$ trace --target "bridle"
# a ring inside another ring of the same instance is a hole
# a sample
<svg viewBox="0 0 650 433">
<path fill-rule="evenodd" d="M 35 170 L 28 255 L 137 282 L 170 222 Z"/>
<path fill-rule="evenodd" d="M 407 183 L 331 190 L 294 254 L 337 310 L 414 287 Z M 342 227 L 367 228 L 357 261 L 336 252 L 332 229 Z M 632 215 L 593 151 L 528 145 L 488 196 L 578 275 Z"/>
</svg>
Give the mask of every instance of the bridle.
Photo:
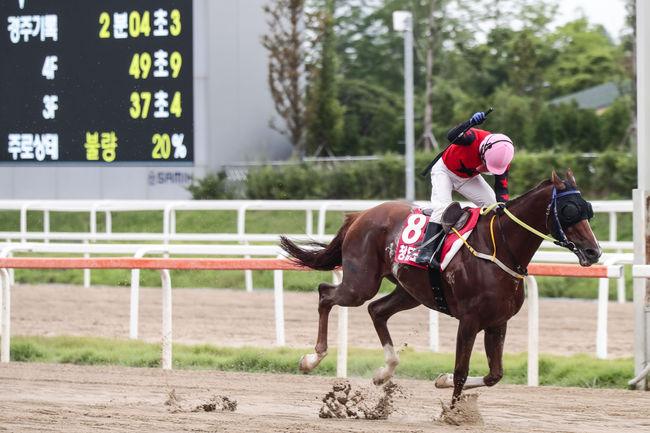
<svg viewBox="0 0 650 433">
<path fill-rule="evenodd" d="M 593 218 L 593 210 L 591 204 L 582 198 L 580 191 L 565 181 L 566 189 L 559 193 L 554 185 L 551 199 L 546 211 L 546 227 L 548 228 L 549 217 L 552 217 L 551 237 L 545 234 L 523 222 L 508 210 L 502 202 L 496 203 L 481 209 L 480 214 L 485 215 L 492 211 L 496 211 L 490 223 L 490 229 L 494 251 L 492 255 L 484 254 L 473 249 L 454 227 L 453 230 L 475 256 L 493 262 L 509 274 L 520 279 L 528 275 L 527 269 L 519 264 L 509 248 L 500 220 L 500 215 L 495 209 L 500 208 L 504 214 L 522 227 L 543 239 L 570 250 L 576 254 L 577 249 L 574 243 L 568 240 L 564 231 L 581 220 Z M 496 244 L 494 238 L 493 222 L 496 217 L 504 246 L 514 266 L 514 270 L 509 268 L 496 258 Z"/>
<path fill-rule="evenodd" d="M 567 228 L 584 219 L 590 220 L 594 216 L 591 204 L 582 198 L 580 191 L 565 181 L 566 188 L 563 192 L 557 193 L 556 187 L 553 188 L 551 201 L 547 207 L 546 214 L 546 226 L 548 229 L 549 216 L 552 216 L 552 220 L 551 233 L 554 239 L 553 243 L 566 248 L 575 253 L 576 248 L 574 243 L 568 240 L 564 232 Z M 558 205 L 559 199 L 563 199 L 560 205 L 560 215 L 558 215 Z M 577 198 L 571 195 L 578 194 Z"/>
</svg>

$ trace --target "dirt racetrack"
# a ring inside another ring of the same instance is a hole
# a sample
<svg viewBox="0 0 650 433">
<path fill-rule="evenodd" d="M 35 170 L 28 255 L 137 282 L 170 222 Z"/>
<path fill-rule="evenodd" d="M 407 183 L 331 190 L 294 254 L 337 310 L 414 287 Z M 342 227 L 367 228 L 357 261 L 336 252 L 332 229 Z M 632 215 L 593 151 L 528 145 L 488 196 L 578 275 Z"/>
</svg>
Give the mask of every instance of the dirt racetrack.
<svg viewBox="0 0 650 433">
<path fill-rule="evenodd" d="M 430 381 L 397 380 L 406 397 L 395 399 L 393 413 L 385 420 L 321 419 L 318 415 L 323 399 L 337 379 L 310 375 L 267 375 L 202 371 L 165 371 L 154 369 L 11 363 L 0 365 L 0 431 L 37 432 L 141 431 L 146 432 L 437 432 L 650 432 L 650 393 L 637 391 L 499 385 L 469 392 L 478 394 L 477 405 L 483 420 L 481 425 L 466 424 L 452 426 L 435 421 L 442 411 L 441 402 L 448 403 L 452 390 L 437 390 Z M 125 288 L 93 288 L 16 285 L 12 294 L 12 335 L 89 335 L 128 338 L 129 290 Z M 173 292 L 174 341 L 235 346 L 247 345 L 274 346 L 273 293 L 266 291 L 247 292 L 179 289 Z M 596 302 L 582 301 L 545 301 L 540 304 L 540 345 L 542 353 L 595 353 Z M 288 346 L 313 347 L 317 321 L 315 293 L 285 293 L 286 337 Z M 389 323 L 397 346 L 407 344 L 419 351 L 428 348 L 428 313 L 419 308 L 396 315 Z M 631 356 L 633 352 L 633 305 L 609 303 L 609 347 L 611 356 Z M 140 298 L 140 337 L 152 341 L 160 340 L 161 306 L 159 289 L 143 289 Z M 377 338 L 365 308 L 350 309 L 350 346 L 378 348 Z M 510 322 L 505 350 L 516 353 L 526 350 L 526 307 Z M 440 316 L 440 345 L 443 352 L 453 352 L 456 320 Z M 236 411 L 192 411 L 211 399 L 224 396 L 237 401 Z M 372 393 L 375 388 L 368 379 L 350 379 L 352 386 Z M 172 394 L 176 395 L 185 409 L 177 410 L 166 404 Z M 336 314 L 332 314 L 330 343 L 336 345 Z M 479 339 L 475 350 L 483 350 Z"/>
<path fill-rule="evenodd" d="M 316 376 L 286 375 L 268 375 L 198 371 L 164 371 L 160 369 L 149 369 L 13 363 L 0 365 L 0 431 L 19 432 L 239 432 L 243 433 L 296 432 L 322 433 L 359 432 L 494 432 L 504 433 L 543 432 L 637 433 L 650 430 L 650 394 L 639 391 L 607 390 L 499 385 L 479 392 L 478 405 L 482 418 L 482 425 L 447 425 L 434 421 L 441 413 L 440 400 L 448 401 L 451 390 L 436 390 L 431 382 L 406 380 L 397 381 L 408 395 L 394 403 L 395 412 L 386 420 L 319 419 L 318 414 L 322 397 L 330 390 L 335 379 Z M 208 400 L 215 395 L 225 395 L 238 402 L 236 411 L 174 411 L 166 403 L 172 390 L 181 400 L 199 402 Z M 352 379 L 352 385 L 360 387 L 372 386 L 366 380 Z"/>
<path fill-rule="evenodd" d="M 12 335 L 84 335 L 114 338 L 129 338 L 130 288 L 105 287 L 85 289 L 78 286 L 46 285 L 15 285 L 12 291 Z M 274 304 L 272 291 L 244 291 L 197 289 L 173 289 L 173 342 L 232 346 L 274 347 L 275 342 Z M 567 355 L 580 353 L 595 354 L 596 346 L 597 303 L 593 301 L 541 300 L 539 309 L 540 325 L 540 353 Z M 317 307 L 318 295 L 314 292 L 302 293 L 284 292 L 284 301 L 286 344 L 292 347 L 314 347 L 318 321 Z M 428 310 L 424 306 L 395 314 L 388 323 L 396 347 L 407 345 L 418 350 L 427 350 L 429 346 Z M 610 357 L 633 357 L 633 304 L 609 302 L 608 311 L 608 353 Z M 139 338 L 149 341 L 161 341 L 161 289 L 143 288 L 140 292 Z M 349 346 L 380 350 L 379 341 L 365 306 L 349 309 Z M 509 321 L 504 352 L 519 353 L 527 351 L 527 302 L 521 311 Z M 454 353 L 457 320 L 440 314 L 440 352 Z M 329 345 L 336 345 L 337 308 L 333 308 L 330 318 Z M 483 351 L 482 333 L 478 335 L 475 350 Z"/>
</svg>

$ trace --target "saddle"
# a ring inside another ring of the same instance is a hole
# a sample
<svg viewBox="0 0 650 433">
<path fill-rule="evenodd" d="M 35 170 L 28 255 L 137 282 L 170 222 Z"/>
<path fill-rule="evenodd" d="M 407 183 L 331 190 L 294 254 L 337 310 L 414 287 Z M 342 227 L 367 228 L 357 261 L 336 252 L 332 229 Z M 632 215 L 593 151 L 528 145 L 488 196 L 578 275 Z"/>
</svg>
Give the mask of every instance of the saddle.
<svg viewBox="0 0 650 433">
<path fill-rule="evenodd" d="M 453 232 L 453 228 L 459 230 L 464 227 L 471 215 L 470 211 L 462 209 L 459 202 L 453 202 L 444 210 L 441 220 L 442 229 L 445 234 L 449 234 Z"/>
</svg>

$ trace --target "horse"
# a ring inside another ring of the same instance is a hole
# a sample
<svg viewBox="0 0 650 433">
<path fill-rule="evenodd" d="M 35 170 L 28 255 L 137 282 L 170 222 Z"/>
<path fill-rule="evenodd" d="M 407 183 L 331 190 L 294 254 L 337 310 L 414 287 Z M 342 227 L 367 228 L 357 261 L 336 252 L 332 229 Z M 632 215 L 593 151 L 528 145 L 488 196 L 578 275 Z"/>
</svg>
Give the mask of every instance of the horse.
<svg viewBox="0 0 650 433">
<path fill-rule="evenodd" d="M 384 277 L 396 285 L 392 292 L 371 302 L 367 307 L 385 354 L 385 365 L 374 372 L 373 382 L 380 386 L 392 377 L 399 360 L 387 326 L 388 319 L 396 313 L 422 305 L 434 310 L 445 312 L 458 320 L 458 325 L 453 375 L 443 374 L 436 379 L 435 386 L 439 388 L 453 388 L 451 406 L 455 405 L 464 389 L 482 386 L 493 386 L 503 378 L 502 358 L 508 320 L 520 310 L 525 298 L 523 278 L 528 265 L 545 237 L 575 253 L 581 266 L 589 266 L 598 261 L 602 251 L 588 221 L 594 216 L 591 206 L 580 194 L 573 174 L 569 168 L 565 182 L 553 171 L 551 177 L 521 196 L 483 211 L 466 242 L 473 249 L 462 247 L 440 274 L 440 284 L 444 297 L 436 296 L 430 284 L 428 270 L 395 262 L 396 246 L 405 222 L 416 206 L 408 202 L 386 202 L 361 212 L 346 215 L 343 224 L 329 245 L 315 242 L 301 247 L 282 235 L 279 246 L 298 264 L 316 270 L 332 270 L 342 267 L 343 275 L 340 284 L 319 283 L 319 323 L 315 352 L 301 357 L 298 368 L 303 371 L 312 371 L 327 354 L 328 319 L 331 308 L 335 305 L 350 307 L 360 306 L 376 295 Z M 484 345 L 490 372 L 482 377 L 468 377 L 470 359 L 476 336 L 484 330 Z M 494 252 L 494 261 L 476 258 L 474 252 Z M 495 236 L 498 228 L 502 236 Z M 495 217 L 499 226 L 494 227 Z"/>
</svg>

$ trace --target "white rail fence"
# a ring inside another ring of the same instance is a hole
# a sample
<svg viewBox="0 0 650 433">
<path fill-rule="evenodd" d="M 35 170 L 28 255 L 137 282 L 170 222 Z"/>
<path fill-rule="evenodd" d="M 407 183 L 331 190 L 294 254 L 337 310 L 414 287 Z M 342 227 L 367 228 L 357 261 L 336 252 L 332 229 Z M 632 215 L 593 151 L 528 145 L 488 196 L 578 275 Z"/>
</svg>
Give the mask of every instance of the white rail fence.
<svg viewBox="0 0 650 433">
<path fill-rule="evenodd" d="M 305 212 L 305 233 L 289 234 L 292 238 L 300 240 L 308 238 L 326 243 L 334 236 L 325 232 L 328 211 L 361 211 L 381 203 L 383 201 L 357 200 L 208 200 L 203 201 L 187 200 L 176 201 L 158 200 L 141 201 L 137 200 L 0 200 L 0 211 L 19 211 L 19 231 L 0 231 L 0 239 L 5 239 L 8 243 L 34 241 L 78 241 L 86 243 L 93 242 L 143 242 L 167 244 L 171 242 L 238 242 L 245 245 L 254 242 L 277 243 L 280 235 L 253 233 L 246 229 L 246 214 L 252 211 L 267 211 L 272 210 Z M 176 216 L 181 211 L 237 211 L 236 233 L 177 233 Z M 618 213 L 632 213 L 634 203 L 630 200 L 592 202 L 594 212 L 609 215 L 609 239 L 600 241 L 604 250 L 613 250 L 619 253 L 633 250 L 633 241 L 618 241 Z M 162 215 L 162 232 L 136 233 L 113 232 L 112 215 L 116 212 L 130 212 L 134 211 L 160 211 Z M 50 212 L 89 212 L 89 232 L 51 232 L 50 227 Z M 43 226 L 41 231 L 28 231 L 27 212 L 42 212 Z M 253 290 L 252 272 L 245 271 L 245 284 L 248 291 Z M 101 234 L 98 229 L 98 213 L 104 213 L 105 229 Z M 624 302 L 624 279 L 619 281 L 618 300 Z M 90 270 L 85 270 L 84 275 L 84 287 L 90 287 Z M 560 248 L 546 241 L 542 245 L 543 250 L 552 250 Z M 317 226 L 314 232 L 314 212 L 318 213 Z M 429 202 L 416 202 L 421 206 L 427 206 Z M 573 257 L 570 262 L 576 262 Z"/>
<path fill-rule="evenodd" d="M 7 268 L 17 267 L 30 269 L 37 268 L 53 268 L 66 269 L 87 266 L 105 269 L 115 268 L 120 269 L 157 269 L 161 275 L 162 285 L 162 369 L 172 369 L 172 293 L 169 269 L 265 269 L 274 270 L 291 269 L 296 267 L 286 260 L 276 260 L 271 263 L 253 259 L 240 260 L 180 259 L 149 259 L 124 257 L 83 259 L 75 258 L 4 258 L 9 251 L 5 249 L 0 257 L 0 286 L 1 312 L 2 344 L 0 350 L 0 362 L 10 362 L 11 287 Z M 539 327 L 537 286 L 534 279 L 529 276 L 526 281 L 528 285 L 529 323 L 528 384 L 532 386 L 538 386 Z M 537 265 L 533 271 L 543 275 L 569 275 L 600 276 L 606 278 L 619 277 L 622 266 L 608 266 L 590 270 L 589 275 L 583 272 L 575 274 L 577 266 L 565 265 Z M 340 308 L 339 318 L 337 376 L 347 377 L 347 353 L 348 339 L 347 308 Z M 276 334 L 278 346 L 284 345 L 282 288 L 280 280 L 280 288 L 276 290 Z M 335 270 L 334 282 L 340 281 L 341 275 Z M 163 247 L 160 251 L 170 251 Z"/>
<path fill-rule="evenodd" d="M 327 211 L 359 211 L 377 205 L 379 201 L 204 201 L 150 201 L 74 200 L 70 201 L 48 200 L 38 201 L 0 200 L 0 210 L 19 210 L 20 231 L 0 232 L 0 239 L 5 239 L 0 257 L 9 257 L 15 252 L 82 254 L 89 258 L 91 254 L 129 254 L 139 258 L 148 254 L 266 256 L 276 257 L 281 253 L 275 245 L 248 245 L 251 241 L 277 244 L 280 234 L 259 234 L 246 231 L 246 212 L 264 210 L 305 211 L 305 233 L 288 235 L 299 240 L 308 238 L 326 242 L 334 235 L 325 233 Z M 208 211 L 237 211 L 237 232 L 216 234 L 202 233 L 177 233 L 176 228 L 176 212 L 197 210 Z M 602 255 L 601 263 L 608 265 L 632 264 L 633 254 L 622 252 L 633 249 L 632 242 L 617 240 L 617 214 L 632 212 L 632 201 L 598 201 L 592 203 L 596 213 L 607 213 L 609 217 L 609 240 L 600 242 L 603 248 L 618 251 Z M 159 233 L 136 233 L 114 232 L 112 228 L 112 214 L 116 212 L 144 210 L 161 211 L 163 216 L 163 231 Z M 601 358 L 607 358 L 607 306 L 609 294 L 609 280 L 602 277 L 599 281 L 598 301 L 597 344 L 596 355 Z M 50 212 L 89 212 L 89 232 L 51 232 L 50 227 Z M 284 346 L 284 326 L 282 298 L 282 270 L 274 271 L 274 290 L 276 294 L 276 344 Z M 577 263 L 574 255 L 545 242 L 541 247 L 551 251 L 540 251 L 533 257 L 533 262 Z M 139 269 L 132 269 L 131 285 L 130 339 L 138 337 Z M 430 349 L 438 352 L 438 312 L 430 311 Z M 27 212 L 38 211 L 43 213 L 43 231 L 29 231 L 27 225 Z M 618 302 L 625 302 L 625 285 L 622 267 L 617 287 Z M 238 242 L 243 245 L 170 244 L 170 242 Z M 98 232 L 97 215 L 102 211 L 105 215 L 105 232 Z M 252 273 L 246 270 L 246 290 L 252 290 Z M 84 286 L 90 286 L 90 270 L 84 272 Z M 101 242 L 158 242 L 155 244 L 100 243 Z M 537 291 L 535 279 L 527 279 L 527 286 Z M 315 232 L 313 212 L 319 213 Z M 80 244 L 59 243 L 60 241 L 84 242 Z"/>
</svg>

